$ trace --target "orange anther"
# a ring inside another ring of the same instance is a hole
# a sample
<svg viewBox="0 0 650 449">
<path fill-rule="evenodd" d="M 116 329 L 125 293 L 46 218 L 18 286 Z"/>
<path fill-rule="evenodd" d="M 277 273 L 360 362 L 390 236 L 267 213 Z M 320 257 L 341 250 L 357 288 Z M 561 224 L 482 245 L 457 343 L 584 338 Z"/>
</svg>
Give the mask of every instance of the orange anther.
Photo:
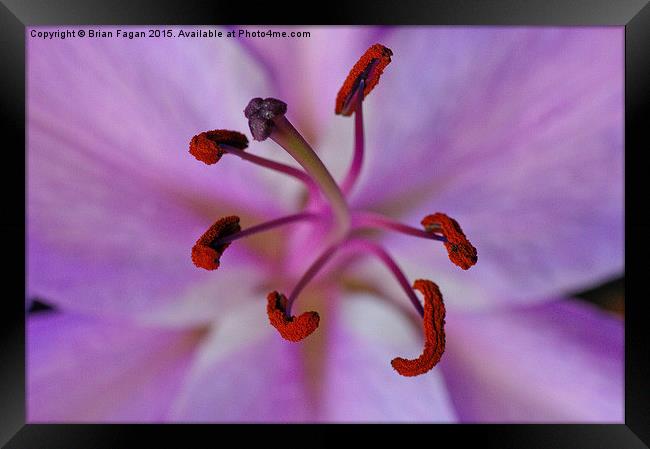
<svg viewBox="0 0 650 449">
<path fill-rule="evenodd" d="M 243 151 L 248 145 L 248 140 L 246 136 L 236 131 L 224 130 L 213 130 L 204 132 L 194 136 L 190 141 L 189 152 L 198 160 L 203 162 L 208 165 L 217 163 L 225 152 L 223 145 L 227 145 Z"/>
<path fill-rule="evenodd" d="M 337 95 L 335 109 L 335 113 L 347 116 L 351 115 L 354 110 L 346 107 L 353 96 L 362 78 L 365 84 L 363 95 L 364 99 L 370 93 L 377 84 L 382 73 L 385 68 L 391 61 L 392 51 L 388 48 L 380 44 L 374 44 L 366 51 L 352 68 Z"/>
<path fill-rule="evenodd" d="M 424 309 L 423 320 L 425 341 L 423 353 L 416 359 L 406 359 L 399 357 L 392 360 L 391 364 L 396 371 L 400 374 L 408 377 L 420 375 L 425 373 L 432 369 L 440 360 L 445 349 L 445 334 L 444 330 L 445 318 L 445 307 L 443 301 L 442 295 L 437 285 L 433 281 L 419 279 L 415 281 L 413 288 L 419 290 L 424 296 Z"/>
<path fill-rule="evenodd" d="M 457 221 L 442 213 L 436 213 L 431 215 L 426 216 L 421 222 L 427 232 L 436 233 L 440 233 L 444 236 L 446 240 L 444 244 L 448 252 L 450 260 L 455 264 L 463 269 L 467 270 L 477 262 L 477 250 L 466 237 Z"/>
<path fill-rule="evenodd" d="M 275 290 L 267 295 L 267 313 L 271 323 L 279 332 L 284 339 L 294 342 L 302 340 L 315 331 L 318 327 L 320 318 L 318 312 L 306 312 L 297 317 L 294 316 L 286 317 L 287 298 Z"/>
<path fill-rule="evenodd" d="M 239 224 L 240 218 L 237 216 L 227 216 L 216 221 L 197 241 L 192 249 L 192 261 L 198 267 L 208 270 L 214 270 L 218 268 L 220 264 L 220 258 L 224 251 L 230 244 L 230 242 L 219 244 L 218 239 L 240 232 L 241 228 Z"/>
</svg>

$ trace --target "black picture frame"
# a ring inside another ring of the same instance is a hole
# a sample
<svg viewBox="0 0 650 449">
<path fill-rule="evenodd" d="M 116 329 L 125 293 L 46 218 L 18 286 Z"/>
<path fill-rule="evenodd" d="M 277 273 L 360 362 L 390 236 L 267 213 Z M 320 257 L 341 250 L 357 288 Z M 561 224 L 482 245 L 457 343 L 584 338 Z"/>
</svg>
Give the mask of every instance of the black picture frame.
<svg viewBox="0 0 650 449">
<path fill-rule="evenodd" d="M 409 444 L 421 436 L 434 445 L 448 441 L 461 446 L 469 442 L 483 447 L 514 448 L 648 448 L 650 440 L 650 341 L 642 310 L 644 284 L 648 263 L 642 259 L 649 251 L 650 219 L 644 218 L 642 180 L 647 167 L 637 161 L 650 147 L 646 131 L 650 120 L 650 7 L 647 0 L 579 0 L 569 1 L 467 0 L 445 1 L 403 0 L 389 4 L 368 0 L 353 3 L 331 2 L 290 8 L 294 17 L 287 17 L 289 9 L 275 2 L 253 5 L 246 2 L 148 1 L 109 2 L 74 0 L 29 1 L 3 0 L 0 4 L 0 47 L 2 51 L 2 120 L 8 127 L 3 136 L 4 178 L 10 181 L 3 197 L 4 212 L 0 224 L 4 238 L 6 283 L 10 287 L 1 304 L 0 349 L 0 443 L 9 448 L 117 448 L 134 446 L 143 447 L 216 447 L 227 432 L 241 443 L 244 439 L 264 437 L 271 432 L 282 432 L 284 438 L 292 438 L 293 432 L 309 435 L 307 440 L 296 439 L 295 444 L 306 444 L 312 439 L 346 438 L 352 430 L 361 430 L 388 443 L 394 438 L 400 444 Z M 17 149 L 25 147 L 25 28 L 34 25 L 117 24 L 155 24 L 238 23 L 285 24 L 290 21 L 307 25 L 331 24 L 553 25 L 625 26 L 625 205 L 626 255 L 625 360 L 625 423 L 596 425 L 470 425 L 374 426 L 295 426 L 289 431 L 259 424 L 253 432 L 248 426 L 164 425 L 26 425 L 25 388 L 25 283 L 19 280 L 25 277 L 25 155 Z"/>
</svg>

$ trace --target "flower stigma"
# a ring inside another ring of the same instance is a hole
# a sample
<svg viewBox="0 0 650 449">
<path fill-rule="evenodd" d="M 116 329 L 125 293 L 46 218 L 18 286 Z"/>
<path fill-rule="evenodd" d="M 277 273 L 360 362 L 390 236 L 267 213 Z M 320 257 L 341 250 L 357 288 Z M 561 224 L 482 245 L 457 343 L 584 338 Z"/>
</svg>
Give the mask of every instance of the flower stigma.
<svg viewBox="0 0 650 449">
<path fill-rule="evenodd" d="M 346 253 L 375 257 L 387 268 L 423 320 L 424 346 L 422 354 L 417 359 L 394 358 L 391 362 L 393 369 L 402 376 L 409 377 L 421 375 L 429 371 L 440 361 L 445 349 L 445 307 L 439 287 L 431 280 L 419 279 L 412 284 L 386 249 L 362 233 L 368 230 L 396 232 L 407 236 L 441 242 L 445 247 L 451 262 L 466 271 L 478 261 L 476 249 L 468 240 L 457 221 L 441 212 L 428 215 L 421 221 L 422 229 L 373 212 L 351 209 L 348 198 L 361 173 L 365 149 L 363 117 L 363 101 L 376 86 L 382 73 L 390 63 L 394 52 L 380 44 L 373 44 L 362 56 L 350 71 L 336 97 L 335 113 L 344 116 L 355 115 L 353 157 L 345 177 L 338 183 L 314 150 L 286 116 L 290 109 L 285 102 L 274 98 L 254 98 L 245 106 L 244 115 L 248 120 L 250 133 L 255 141 L 272 140 L 284 150 L 300 165 L 301 169 L 246 152 L 248 140 L 243 133 L 220 129 L 202 132 L 191 138 L 189 152 L 198 160 L 208 165 L 216 164 L 225 154 L 231 154 L 256 165 L 294 178 L 303 183 L 308 190 L 309 200 L 301 211 L 241 229 L 239 216 L 232 215 L 218 219 L 197 241 L 192 250 L 192 261 L 197 267 L 208 270 L 217 270 L 224 251 L 236 240 L 294 223 L 313 221 L 319 222 L 328 229 L 325 248 L 306 269 L 287 296 L 276 290 L 267 295 L 267 313 L 270 323 L 284 339 L 293 342 L 301 341 L 316 331 L 320 322 L 320 315 L 314 311 L 305 312 L 297 316 L 290 314 L 293 306 L 306 286 L 322 272 L 335 255 Z M 423 302 L 417 297 L 415 290 L 423 295 Z"/>
</svg>

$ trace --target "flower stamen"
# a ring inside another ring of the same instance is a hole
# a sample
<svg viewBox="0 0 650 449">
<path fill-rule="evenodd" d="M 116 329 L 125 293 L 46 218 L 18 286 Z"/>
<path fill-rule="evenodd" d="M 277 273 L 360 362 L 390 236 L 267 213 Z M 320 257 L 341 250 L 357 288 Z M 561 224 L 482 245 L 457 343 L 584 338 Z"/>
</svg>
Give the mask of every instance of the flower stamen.
<svg viewBox="0 0 650 449">
<path fill-rule="evenodd" d="M 236 131 L 224 130 L 222 129 L 203 132 L 192 137 L 189 147 L 189 152 L 198 160 L 208 165 L 215 164 L 220 160 L 224 153 L 228 152 L 227 147 L 237 149 L 242 151 L 248 147 L 248 140 L 246 136 Z"/>
<path fill-rule="evenodd" d="M 317 193 L 317 187 L 313 180 L 305 172 L 294 167 L 252 154 L 248 153 L 244 150 L 248 145 L 248 140 L 245 135 L 235 131 L 223 130 L 214 130 L 200 133 L 196 135 L 191 139 L 189 152 L 198 160 L 210 165 L 214 164 L 219 161 L 225 153 L 232 154 L 242 159 L 263 167 L 271 169 L 293 177 L 303 182 L 308 188 L 312 197 L 316 197 Z"/>
<path fill-rule="evenodd" d="M 397 232 L 408 235 L 431 240 L 446 241 L 445 237 L 432 232 L 416 228 L 399 222 L 390 218 L 377 213 L 365 212 L 357 212 L 353 214 L 353 225 L 355 226 L 355 230 L 364 228 L 373 229 L 383 229 Z"/>
<path fill-rule="evenodd" d="M 317 312 L 308 312 L 304 313 L 297 318 L 291 316 L 291 310 L 294 303 L 298 296 L 307 285 L 318 273 L 335 253 L 340 246 L 339 242 L 330 246 L 316 259 L 303 275 L 293 289 L 288 299 L 283 295 L 275 291 L 269 294 L 267 298 L 267 312 L 272 324 L 280 333 L 283 338 L 292 341 L 298 341 L 304 339 L 314 331 L 318 326 L 319 320 L 319 316 Z"/>
<path fill-rule="evenodd" d="M 219 243 L 219 239 L 238 233 L 241 229 L 239 224 L 240 218 L 234 215 L 222 218 L 216 221 L 197 241 L 192 249 L 191 255 L 193 263 L 198 267 L 208 270 L 215 270 L 219 268 L 220 264 L 220 257 L 231 242 Z"/>
<path fill-rule="evenodd" d="M 299 295 L 308 284 L 323 268 L 340 247 L 342 244 L 337 242 L 326 249 L 312 264 L 306 271 L 294 287 L 288 299 L 287 309 L 287 313 L 290 313 L 293 305 Z"/>
<path fill-rule="evenodd" d="M 412 290 L 410 283 L 399 266 L 383 247 L 366 239 L 358 238 L 352 238 L 347 240 L 344 249 L 348 251 L 354 250 L 367 252 L 372 254 L 378 258 L 389 270 L 396 279 L 406 294 L 419 315 L 423 317 L 424 310 L 420 301 Z"/>
<path fill-rule="evenodd" d="M 228 246 L 234 241 L 281 226 L 295 222 L 322 219 L 322 215 L 317 213 L 303 212 L 282 217 L 262 223 L 248 228 L 242 231 L 239 222 L 239 217 L 235 216 L 231 216 L 220 219 L 207 230 L 199 239 L 192 249 L 192 260 L 197 267 L 213 270 L 219 268 L 219 261 L 220 257 Z"/>
<path fill-rule="evenodd" d="M 424 217 L 421 222 L 427 232 L 433 234 L 440 233 L 444 236 L 446 240 L 444 244 L 448 252 L 449 258 L 454 264 L 466 270 L 477 263 L 477 250 L 466 237 L 457 221 L 443 213 L 438 212 Z"/>
<path fill-rule="evenodd" d="M 291 223 L 300 221 L 315 220 L 323 217 L 321 216 L 323 215 L 307 212 L 289 215 L 253 226 L 232 234 L 222 236 L 213 243 L 215 245 L 222 245 L 237 240 L 281 226 Z"/>
<path fill-rule="evenodd" d="M 444 328 L 446 312 L 441 293 L 437 285 L 433 282 L 428 280 L 418 279 L 413 283 L 413 288 L 418 290 L 424 295 L 424 310 L 423 321 L 425 341 L 423 353 L 416 359 L 406 359 L 399 357 L 392 359 L 391 364 L 396 371 L 400 374 L 408 377 L 420 375 L 425 373 L 432 369 L 440 360 L 445 349 L 445 335 Z"/>
<path fill-rule="evenodd" d="M 320 319 L 318 312 L 305 312 L 297 317 L 289 315 L 287 311 L 287 298 L 282 294 L 276 291 L 272 291 L 267 297 L 267 312 L 270 322 L 279 332 L 284 339 L 294 342 L 301 341 L 315 331 L 318 327 Z"/>
<path fill-rule="evenodd" d="M 351 115 L 355 110 L 352 100 L 362 81 L 364 82 L 363 87 L 363 98 L 367 97 L 377 84 L 382 73 L 385 68 L 391 61 L 392 51 L 386 47 L 380 44 L 374 44 L 364 53 L 350 71 L 337 95 L 335 109 L 335 113 L 347 116 Z"/>
</svg>

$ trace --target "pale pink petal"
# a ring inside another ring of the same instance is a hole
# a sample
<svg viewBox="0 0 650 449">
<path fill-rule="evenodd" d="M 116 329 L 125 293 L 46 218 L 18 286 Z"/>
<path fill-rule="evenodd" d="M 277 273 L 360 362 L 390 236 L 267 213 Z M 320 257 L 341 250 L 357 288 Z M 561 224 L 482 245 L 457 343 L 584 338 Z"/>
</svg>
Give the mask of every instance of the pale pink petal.
<svg viewBox="0 0 650 449">
<path fill-rule="evenodd" d="M 252 259 L 269 256 L 268 244 L 253 239 L 254 257 L 242 250 L 243 245 L 233 244 L 223 257 L 223 269 L 212 274 L 192 266 L 189 252 L 196 239 L 221 215 L 240 214 L 244 227 L 293 211 L 303 189 L 295 180 L 254 167 L 233 157 L 224 157 L 218 166 L 207 167 L 188 154 L 188 141 L 197 132 L 221 127 L 247 130 L 242 110 L 250 98 L 266 83 L 264 71 L 235 44 L 227 40 L 135 39 L 75 39 L 46 41 L 30 38 L 28 52 L 28 151 L 27 158 L 28 240 L 28 292 L 61 306 L 102 314 L 150 313 L 157 307 L 187 301 L 198 289 L 218 297 L 221 290 L 232 292 L 224 276 L 238 261 L 240 269 L 248 267 L 249 284 L 261 281 L 260 265 Z"/>
<path fill-rule="evenodd" d="M 284 340 L 269 323 L 263 300 L 258 304 L 248 304 L 222 317 L 202 344 L 191 368 L 190 375 L 174 405 L 172 416 L 176 422 L 293 422 L 310 421 L 314 419 L 311 404 L 306 393 L 303 368 L 299 355 L 299 345 Z"/>
<path fill-rule="evenodd" d="M 197 300 L 214 305 L 212 317 L 229 301 L 239 300 L 234 294 L 247 298 L 263 277 L 264 264 L 246 248 L 246 242 L 236 242 L 222 255 L 222 265 L 218 271 L 208 271 L 195 267 L 191 260 L 191 249 L 197 239 L 217 217 L 235 212 L 214 210 L 212 218 L 202 217 L 191 209 L 192 200 L 179 201 L 172 195 L 165 195 L 153 189 L 130 183 L 111 184 L 112 171 L 102 169 L 94 170 L 90 164 L 77 169 L 75 183 L 55 183 L 32 190 L 29 202 L 27 253 L 28 263 L 28 292 L 66 309 L 75 309 L 104 316 L 144 315 L 148 318 L 173 304 L 179 303 L 187 307 L 185 314 L 203 320 L 211 318 L 194 307 Z M 242 218 L 242 225 L 255 224 L 260 219 Z M 71 162 L 64 165 L 70 169 L 78 167 Z"/>
<path fill-rule="evenodd" d="M 124 322 L 105 321 L 66 313 L 49 312 L 32 315 L 27 320 L 27 417 L 29 422 L 75 423 L 82 422 L 168 422 L 168 411 L 185 375 L 200 335 L 197 331 L 179 331 L 142 327 Z"/>
<path fill-rule="evenodd" d="M 278 210 L 278 199 L 273 197 L 273 183 L 263 177 L 264 172 L 234 158 L 225 158 L 219 166 L 206 167 L 187 153 L 190 138 L 201 131 L 217 128 L 234 129 L 249 134 L 243 110 L 249 100 L 267 85 L 267 78 L 263 68 L 247 55 L 235 41 L 202 39 L 140 39 L 56 40 L 44 42 L 34 39 L 29 41 L 28 90 L 30 140 L 33 131 L 55 140 L 56 151 L 46 162 L 39 142 L 30 142 L 30 175 L 40 178 L 46 175 L 45 168 L 65 151 L 78 158 L 85 156 L 99 169 L 109 163 L 125 173 L 114 182 L 126 182 L 132 177 L 142 178 L 167 192 L 184 192 L 191 196 L 201 195 L 206 202 L 216 199 L 241 202 L 269 211 Z M 285 181 L 282 176 L 273 176 L 274 180 Z"/>
<path fill-rule="evenodd" d="M 449 263 L 445 250 L 439 244 L 396 236 L 387 243 L 412 277 L 432 277 L 439 281 L 451 307 L 473 307 L 501 301 L 536 301 L 556 293 L 576 291 L 621 274 L 623 267 L 623 28 L 460 28 L 439 27 L 397 30 L 386 42 L 396 55 L 367 102 L 367 158 L 355 204 L 384 211 L 417 227 L 425 215 L 440 211 L 456 218 L 478 251 L 478 264 L 466 273 Z"/>
<path fill-rule="evenodd" d="M 574 300 L 562 300 L 515 310 L 505 310 L 482 313 L 450 313 L 447 319 L 447 348 L 441 364 L 449 390 L 460 419 L 464 422 L 591 422 L 623 423 L 624 418 L 624 332 L 622 320 L 590 305 Z"/>
<path fill-rule="evenodd" d="M 222 318 L 202 345 L 188 380 L 175 405 L 173 415 L 179 422 L 406 422 L 410 421 L 449 422 L 456 419 L 440 370 L 436 370 L 418 378 L 402 378 L 391 367 L 390 360 L 397 355 L 409 356 L 422 350 L 419 332 L 398 310 L 367 296 L 348 298 L 338 304 L 333 297 L 315 307 L 302 297 L 295 313 L 315 309 L 321 314 L 321 323 L 315 333 L 299 343 L 285 342 L 270 325 L 263 306 L 248 305 Z"/>
<path fill-rule="evenodd" d="M 330 313 L 322 319 L 328 319 L 326 334 L 326 383 L 323 391 L 322 420 L 338 422 L 455 422 L 456 414 L 448 394 L 441 372 L 438 367 L 423 375 L 409 378 L 399 375 L 391 366 L 391 360 L 396 357 L 417 358 L 421 352 L 423 345 L 421 325 L 414 310 L 404 310 L 375 296 L 367 295 L 356 295 L 342 298 L 329 309 Z"/>
</svg>

